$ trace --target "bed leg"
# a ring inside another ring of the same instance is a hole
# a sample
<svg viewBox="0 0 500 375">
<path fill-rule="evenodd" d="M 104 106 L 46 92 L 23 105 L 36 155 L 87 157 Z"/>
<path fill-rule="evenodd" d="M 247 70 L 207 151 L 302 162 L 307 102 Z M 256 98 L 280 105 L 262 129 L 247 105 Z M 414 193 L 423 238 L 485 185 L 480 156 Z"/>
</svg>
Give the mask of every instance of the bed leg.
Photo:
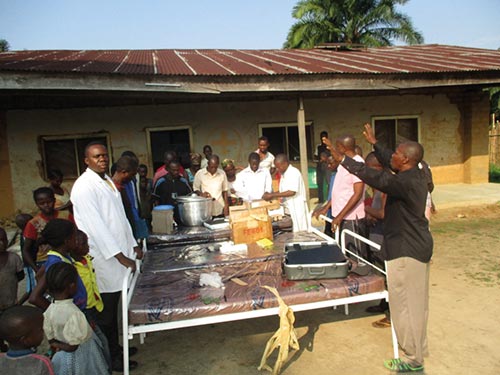
<svg viewBox="0 0 500 375">
<path fill-rule="evenodd" d="M 344 306 L 345 311 L 345 315 L 349 315 L 349 306 L 350 305 L 346 304 Z"/>
<path fill-rule="evenodd" d="M 144 344 L 145 339 L 146 335 L 146 333 L 140 333 L 139 338 L 140 339 L 140 343 L 141 345 Z"/>
</svg>

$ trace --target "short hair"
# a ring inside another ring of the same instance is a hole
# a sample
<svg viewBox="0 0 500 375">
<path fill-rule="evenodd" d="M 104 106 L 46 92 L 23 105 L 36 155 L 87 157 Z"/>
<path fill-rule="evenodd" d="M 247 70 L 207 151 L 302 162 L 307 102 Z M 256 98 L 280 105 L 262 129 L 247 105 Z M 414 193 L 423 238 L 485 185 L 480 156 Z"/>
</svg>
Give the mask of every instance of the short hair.
<svg viewBox="0 0 500 375">
<path fill-rule="evenodd" d="M 47 174 L 47 178 L 50 180 L 52 180 L 56 178 L 63 178 L 63 174 L 61 171 L 61 170 L 55 168 L 53 169 L 48 170 Z"/>
<path fill-rule="evenodd" d="M 326 131 L 321 131 L 320 136 L 320 138 L 327 137 L 328 137 L 328 132 Z"/>
<path fill-rule="evenodd" d="M 259 143 L 261 141 L 266 141 L 269 145 L 269 140 L 267 136 L 262 136 L 258 138 Z"/>
<path fill-rule="evenodd" d="M 100 141 L 91 141 L 91 142 L 87 144 L 84 150 L 84 154 L 86 158 L 88 154 L 88 151 L 91 147 L 96 146 L 101 146 L 105 148 L 107 151 L 107 146 Z"/>
<path fill-rule="evenodd" d="M 181 165 L 180 161 L 176 160 L 173 160 L 169 163 L 168 168 L 170 168 L 170 166 L 174 164 L 175 165 L 181 166 Z"/>
<path fill-rule="evenodd" d="M 121 156 L 126 156 L 131 157 L 137 159 L 138 159 L 137 155 L 132 151 L 131 150 L 127 150 L 123 152 L 122 152 Z"/>
<path fill-rule="evenodd" d="M 289 160 L 286 154 L 281 153 L 281 154 L 276 155 L 275 160 L 275 164 L 276 162 L 280 163 L 284 162 L 289 163 Z"/>
<path fill-rule="evenodd" d="M 248 157 L 248 162 L 250 162 L 251 160 L 255 160 L 259 162 L 260 162 L 260 158 L 259 154 L 255 152 L 251 152 Z"/>
<path fill-rule="evenodd" d="M 138 160 L 135 158 L 128 156 L 121 156 L 115 164 L 116 171 L 119 172 L 136 172 L 138 168 Z"/>
<path fill-rule="evenodd" d="M 148 171 L 148 167 L 144 164 L 139 164 L 138 169 L 146 169 L 144 170 Z"/>
<path fill-rule="evenodd" d="M 342 136 L 337 139 L 337 142 L 341 143 L 346 149 L 354 151 L 355 149 L 356 144 L 354 136 L 350 135 L 345 135 L 343 136 Z"/>
<path fill-rule="evenodd" d="M 408 159 L 412 161 L 412 164 L 416 165 L 421 162 L 423 158 L 424 152 L 423 146 L 417 142 L 412 141 L 408 141 L 403 143 L 404 149 L 404 154 Z"/>
<path fill-rule="evenodd" d="M 218 155 L 214 154 L 212 154 L 208 160 L 209 164 L 212 161 L 217 163 L 218 164 L 220 163 L 220 159 Z"/>
<path fill-rule="evenodd" d="M 39 308 L 25 305 L 15 305 L 5 310 L 0 316 L 0 338 L 10 342 L 17 338 L 27 335 L 32 329 L 32 324 L 35 320 L 35 317 L 43 318 L 43 313 Z"/>
<path fill-rule="evenodd" d="M 210 145 L 206 144 L 207 145 L 204 145 L 202 150 L 204 151 L 204 150 L 208 148 L 208 149 L 212 150 L 212 147 Z"/>
<path fill-rule="evenodd" d="M 47 195 L 53 199 L 55 199 L 55 195 L 53 190 L 51 188 L 47 187 L 39 187 L 33 191 L 33 200 L 36 202 L 38 196 L 41 195 Z"/>
<path fill-rule="evenodd" d="M 75 267 L 71 264 L 64 262 L 60 262 L 52 265 L 46 272 L 46 279 L 47 285 L 49 292 L 54 293 L 59 293 L 64 291 L 68 285 L 72 283 L 76 283 L 78 279 L 78 273 Z"/>
<path fill-rule="evenodd" d="M 43 230 L 42 229 L 41 236 L 43 241 L 56 248 L 64 244 L 65 241 L 70 238 L 75 231 L 76 227 L 71 221 L 63 219 L 57 219 L 57 218 L 48 222 Z"/>
</svg>

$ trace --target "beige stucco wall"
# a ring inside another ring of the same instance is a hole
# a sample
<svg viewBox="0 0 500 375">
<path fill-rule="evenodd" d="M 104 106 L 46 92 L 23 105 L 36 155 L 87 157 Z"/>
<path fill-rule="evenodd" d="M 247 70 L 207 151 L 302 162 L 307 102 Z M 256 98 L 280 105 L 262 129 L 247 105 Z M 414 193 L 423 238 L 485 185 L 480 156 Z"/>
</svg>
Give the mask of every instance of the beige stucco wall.
<svg viewBox="0 0 500 375">
<path fill-rule="evenodd" d="M 31 200 L 31 190 L 47 183 L 42 180 L 39 166 L 41 159 L 38 141 L 38 135 L 55 135 L 78 134 L 103 130 L 110 132 L 114 157 L 119 156 L 124 150 L 131 149 L 136 152 L 142 162 L 150 165 L 145 128 L 191 126 L 194 149 L 199 152 L 204 144 L 211 144 L 215 152 L 221 156 L 235 159 L 239 164 L 244 165 L 248 153 L 256 148 L 259 123 L 296 122 L 297 110 L 297 100 L 289 101 L 203 103 L 189 104 L 60 110 L 11 111 L 7 113 L 7 124 L 10 160 L 15 208 L 22 210 L 33 207 Z M 316 139 L 322 130 L 327 130 L 332 138 L 349 132 L 360 138 L 363 123 L 370 122 L 373 116 L 392 116 L 399 115 L 418 116 L 420 120 L 420 140 L 426 150 L 426 159 L 433 168 L 436 183 L 481 182 L 487 181 L 488 159 L 487 111 L 484 119 L 485 125 L 480 124 L 484 114 L 484 100 L 479 102 L 474 113 L 473 142 L 472 169 L 469 180 L 464 177 L 464 134 L 460 111 L 445 95 L 407 95 L 376 97 L 316 99 L 304 99 L 306 120 L 313 122 Z M 366 153 L 370 148 L 363 140 L 361 145 Z"/>
</svg>

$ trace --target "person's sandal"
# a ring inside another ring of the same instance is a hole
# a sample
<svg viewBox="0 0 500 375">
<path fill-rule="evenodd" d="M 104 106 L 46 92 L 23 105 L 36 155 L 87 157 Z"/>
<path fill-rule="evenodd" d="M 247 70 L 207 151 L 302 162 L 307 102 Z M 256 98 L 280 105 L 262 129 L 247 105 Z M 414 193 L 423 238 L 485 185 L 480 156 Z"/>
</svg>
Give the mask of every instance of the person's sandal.
<svg viewBox="0 0 500 375">
<path fill-rule="evenodd" d="M 391 327 L 391 321 L 386 317 L 383 318 L 374 322 L 372 322 L 372 326 L 376 328 L 387 328 Z"/>
<path fill-rule="evenodd" d="M 384 361 L 384 366 L 391 371 L 397 373 L 401 373 L 422 372 L 424 369 L 424 367 L 420 365 L 421 366 L 413 366 L 399 358 Z"/>
</svg>

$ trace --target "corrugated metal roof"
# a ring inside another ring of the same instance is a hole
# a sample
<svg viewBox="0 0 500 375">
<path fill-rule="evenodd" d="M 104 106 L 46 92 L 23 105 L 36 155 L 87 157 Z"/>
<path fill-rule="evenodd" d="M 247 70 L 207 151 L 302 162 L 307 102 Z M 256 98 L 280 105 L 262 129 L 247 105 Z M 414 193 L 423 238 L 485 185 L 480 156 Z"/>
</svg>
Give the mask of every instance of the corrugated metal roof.
<svg viewBox="0 0 500 375">
<path fill-rule="evenodd" d="M 42 51 L 17 51 L 0 53 L 0 71 L 69 72 L 133 75 L 196 76 L 294 75 L 336 73 L 364 74 L 446 72 L 479 71 L 500 70 L 500 51 L 453 46 L 437 45 L 416 45 L 348 50 L 319 49 L 299 50 L 218 50 L 188 50 L 184 49 L 146 50 L 90 50 L 74 51 L 64 50 Z"/>
</svg>

